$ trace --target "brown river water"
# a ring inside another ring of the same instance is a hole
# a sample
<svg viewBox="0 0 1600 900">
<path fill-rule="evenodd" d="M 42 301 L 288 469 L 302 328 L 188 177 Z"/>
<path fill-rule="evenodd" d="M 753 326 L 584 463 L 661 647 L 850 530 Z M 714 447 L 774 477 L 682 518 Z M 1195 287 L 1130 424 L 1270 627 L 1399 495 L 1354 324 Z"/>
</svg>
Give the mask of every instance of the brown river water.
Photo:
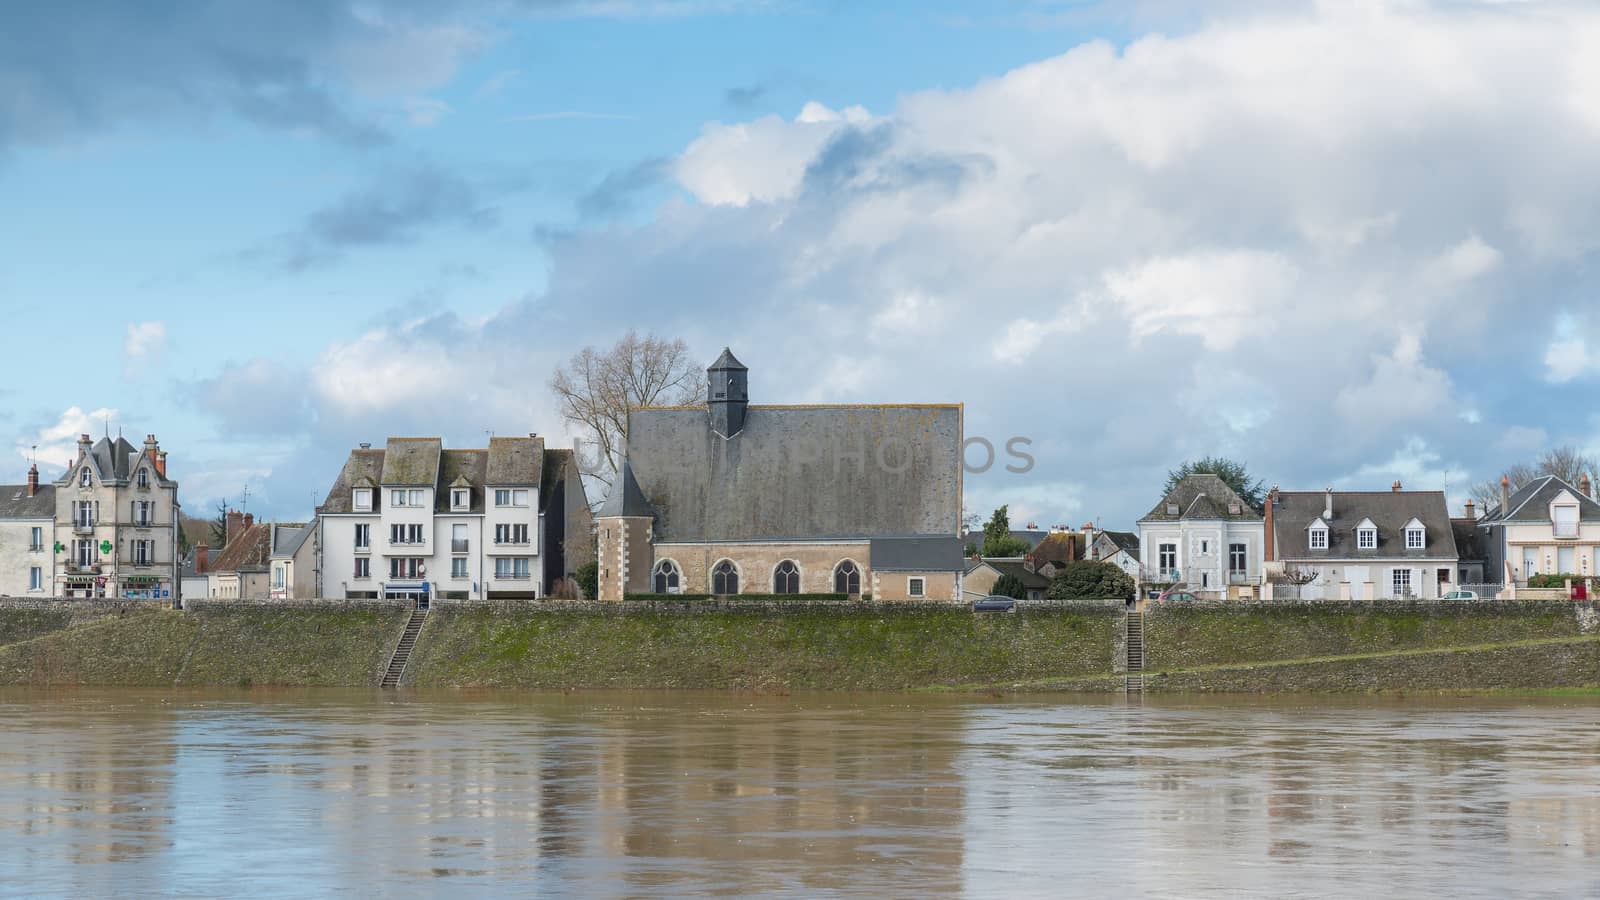
<svg viewBox="0 0 1600 900">
<path fill-rule="evenodd" d="M 61 690 L 0 688 L 0 897 L 204 896 L 940 897 L 1294 896 L 1600 897 L 1600 698 L 1106 700 L 827 694 L 775 697 L 704 693 L 385 693 L 363 690 Z"/>
</svg>

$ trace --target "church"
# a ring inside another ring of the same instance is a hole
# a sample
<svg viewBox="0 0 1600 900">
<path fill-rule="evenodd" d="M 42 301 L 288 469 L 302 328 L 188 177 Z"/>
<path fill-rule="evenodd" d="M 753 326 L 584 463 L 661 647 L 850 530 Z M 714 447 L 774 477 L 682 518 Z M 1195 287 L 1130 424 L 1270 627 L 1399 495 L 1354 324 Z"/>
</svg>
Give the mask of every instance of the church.
<svg viewBox="0 0 1600 900">
<path fill-rule="evenodd" d="M 597 514 L 600 600 L 622 600 L 630 594 L 768 595 L 829 593 L 886 601 L 960 599 L 963 561 L 959 538 L 963 482 L 963 424 L 960 404 L 896 405 L 761 405 L 748 403 L 749 370 L 727 348 L 710 367 L 705 405 L 630 409 L 623 463 L 610 495 Z"/>
</svg>

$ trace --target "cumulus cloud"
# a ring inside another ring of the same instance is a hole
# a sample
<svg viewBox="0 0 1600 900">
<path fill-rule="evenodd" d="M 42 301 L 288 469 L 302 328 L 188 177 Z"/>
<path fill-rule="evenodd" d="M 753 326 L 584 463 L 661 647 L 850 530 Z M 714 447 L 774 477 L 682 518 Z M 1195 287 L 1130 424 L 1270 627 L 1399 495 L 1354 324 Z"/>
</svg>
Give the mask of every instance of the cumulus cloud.
<svg viewBox="0 0 1600 900">
<path fill-rule="evenodd" d="M 74 405 L 63 411 L 54 423 L 40 427 L 33 433 L 17 440 L 15 447 L 18 455 L 27 460 L 35 453 L 41 467 L 61 471 L 76 457 L 78 437 L 83 434 L 101 435 L 118 419 L 119 411 L 113 408 L 99 408 L 88 412 Z"/>
<path fill-rule="evenodd" d="M 155 360 L 159 360 L 167 344 L 167 333 L 165 324 L 160 321 L 127 322 L 124 347 L 124 376 L 130 378 L 137 377 L 143 367 Z"/>
<path fill-rule="evenodd" d="M 543 349 L 613 341 L 621 323 L 684 338 L 708 357 L 728 343 L 751 368 L 751 394 L 763 400 L 965 401 L 969 433 L 1034 437 L 1037 468 L 1028 477 L 993 473 L 967 479 L 973 500 L 1039 503 L 1039 518 L 1126 524 L 1152 505 L 1166 469 L 1189 455 L 1232 453 L 1286 488 L 1402 471 L 1426 481 L 1501 465 L 1494 443 L 1507 426 L 1538 421 L 1518 383 L 1577 379 L 1568 347 L 1549 355 L 1558 301 L 1584 285 L 1580 257 L 1600 239 L 1600 170 L 1592 165 L 1600 140 L 1588 98 L 1600 96 L 1600 11 L 1574 5 L 1502 6 L 1411 3 L 1324 4 L 1235 15 L 1226 8 L 1192 31 L 1138 37 L 1121 48 L 1095 41 L 964 88 L 907 94 L 888 110 L 808 106 L 795 116 L 712 123 L 659 171 L 684 190 L 644 224 L 580 227 L 551 241 L 548 287 L 501 310 L 490 325 L 395 326 L 330 347 L 311 390 L 323 420 L 433 415 L 467 433 L 470 410 L 554 424 L 539 387 L 556 360 Z M 386 344 L 414 350 L 416 394 L 409 406 Z"/>
</svg>

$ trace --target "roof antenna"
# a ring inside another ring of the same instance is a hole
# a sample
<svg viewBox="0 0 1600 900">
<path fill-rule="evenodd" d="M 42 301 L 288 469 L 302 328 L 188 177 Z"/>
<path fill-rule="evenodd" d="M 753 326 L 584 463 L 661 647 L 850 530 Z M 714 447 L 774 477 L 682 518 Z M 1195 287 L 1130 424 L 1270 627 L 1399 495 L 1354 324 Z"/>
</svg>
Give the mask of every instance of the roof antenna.
<svg viewBox="0 0 1600 900">
<path fill-rule="evenodd" d="M 37 462 L 37 443 L 31 446 L 30 457 L 30 465 L 36 466 Z"/>
<path fill-rule="evenodd" d="M 241 512 L 246 512 L 248 509 L 248 498 L 249 492 L 248 483 L 246 483 L 243 489 L 243 493 L 241 503 Z"/>
</svg>

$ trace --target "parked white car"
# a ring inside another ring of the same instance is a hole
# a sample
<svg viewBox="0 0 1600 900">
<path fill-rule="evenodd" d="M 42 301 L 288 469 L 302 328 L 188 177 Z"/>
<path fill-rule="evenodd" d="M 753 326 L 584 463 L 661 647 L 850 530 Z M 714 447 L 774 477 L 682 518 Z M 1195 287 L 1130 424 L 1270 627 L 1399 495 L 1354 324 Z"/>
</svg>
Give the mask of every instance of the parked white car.
<svg viewBox="0 0 1600 900">
<path fill-rule="evenodd" d="M 1444 594 L 1440 599 L 1447 600 L 1475 600 L 1479 599 L 1479 595 L 1475 591 L 1467 590 L 1455 590 Z"/>
</svg>

